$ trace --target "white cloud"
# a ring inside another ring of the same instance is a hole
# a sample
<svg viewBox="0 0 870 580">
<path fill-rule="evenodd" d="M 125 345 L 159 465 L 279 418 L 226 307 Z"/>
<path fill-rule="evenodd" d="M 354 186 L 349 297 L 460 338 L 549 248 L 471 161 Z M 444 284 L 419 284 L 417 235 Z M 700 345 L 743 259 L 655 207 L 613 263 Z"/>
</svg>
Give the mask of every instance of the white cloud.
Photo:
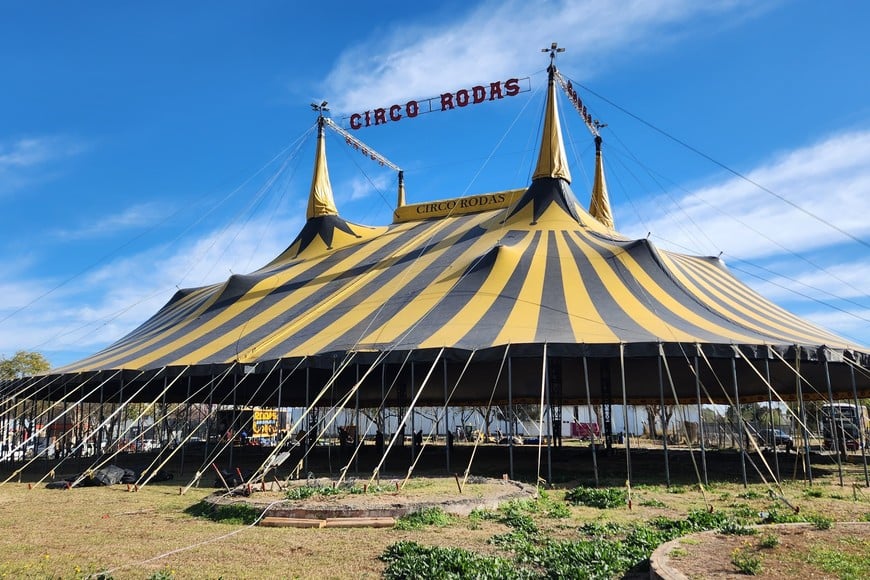
<svg viewBox="0 0 870 580">
<path fill-rule="evenodd" d="M 38 181 L 43 181 L 49 177 L 52 164 L 64 159 L 80 154 L 88 148 L 86 143 L 61 136 L 24 137 L 14 141 L 0 142 L 0 194 L 15 190 Z"/>
<path fill-rule="evenodd" d="M 409 23 L 374 37 L 366 43 L 350 47 L 341 55 L 326 81 L 325 94 L 342 95 L 330 101 L 335 111 L 347 112 L 388 105 L 405 99 L 428 97 L 472 83 L 495 80 L 546 68 L 540 50 L 555 41 L 569 45 L 569 51 L 560 56 L 578 74 L 588 77 L 593 63 L 588 54 L 595 54 L 598 58 L 647 45 L 659 46 L 690 28 L 671 27 L 709 14 L 745 16 L 746 1 L 697 2 L 690 0 L 633 0 L 622 2 L 601 2 L 597 0 L 530 2 L 519 0 L 495 1 L 490 0 L 454 20 L 429 24 Z"/>
<path fill-rule="evenodd" d="M 800 252 L 854 242 L 829 224 L 863 240 L 870 234 L 870 176 L 870 131 L 858 131 L 833 136 L 819 143 L 790 152 L 747 173 L 748 178 L 781 196 L 785 201 L 738 177 L 682 196 L 672 203 L 670 199 L 652 199 L 637 209 L 640 215 L 659 216 L 650 220 L 619 223 L 620 231 L 642 237 L 649 231 L 666 241 L 664 245 L 716 255 L 721 251 L 741 259 L 755 259 L 790 252 Z M 671 208 L 669 213 L 662 213 L 667 206 Z"/>
<path fill-rule="evenodd" d="M 347 184 L 343 184 L 336 193 L 337 203 L 346 200 L 350 202 L 368 198 L 379 193 L 389 192 L 391 196 L 395 196 L 395 186 L 396 178 L 394 173 L 383 173 L 373 177 L 357 177 L 350 180 Z"/>
<path fill-rule="evenodd" d="M 131 206 L 120 212 L 90 221 L 75 229 L 67 229 L 57 230 L 54 235 L 62 239 L 83 239 L 103 236 L 127 229 L 153 225 L 163 219 L 167 215 L 171 214 L 172 210 L 155 203 L 148 203 Z"/>
<path fill-rule="evenodd" d="M 118 339 L 149 318 L 180 288 L 204 285 L 223 281 L 232 273 L 246 273 L 267 263 L 292 242 L 286 232 L 296 232 L 302 227 L 301 218 L 279 221 L 264 218 L 248 222 L 241 232 L 228 229 L 209 233 L 199 238 L 185 241 L 172 248 L 160 247 L 116 260 L 78 278 L 72 283 L 56 288 L 34 305 L 28 306 L 0 325 L 0 353 L 34 348 L 44 352 L 51 358 L 53 352 L 85 351 L 91 352 Z M 40 281 L 21 279 L 5 282 L 0 291 L 10 298 L 0 310 L 0 320 L 57 285 L 60 281 Z M 71 360 L 53 361 L 57 364 L 65 364 Z"/>
</svg>

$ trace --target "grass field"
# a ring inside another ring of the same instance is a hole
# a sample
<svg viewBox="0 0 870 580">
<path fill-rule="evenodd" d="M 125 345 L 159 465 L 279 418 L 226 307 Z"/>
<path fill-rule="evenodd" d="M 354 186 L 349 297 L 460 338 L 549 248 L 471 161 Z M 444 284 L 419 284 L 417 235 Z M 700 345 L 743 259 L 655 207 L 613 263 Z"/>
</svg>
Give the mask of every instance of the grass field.
<svg viewBox="0 0 870 580">
<path fill-rule="evenodd" d="M 252 527 L 238 522 L 218 522 L 186 512 L 215 489 L 195 487 L 181 497 L 177 483 L 149 485 L 138 492 L 128 492 L 125 485 L 67 490 L 29 489 L 27 483 L 9 483 L 0 487 L 0 578 L 82 578 L 104 572 L 114 578 L 375 578 L 383 576 L 387 564 L 379 557 L 391 546 L 404 540 L 426 546 L 458 547 L 479 554 L 512 558 L 511 544 L 492 540 L 515 529 L 509 517 L 459 517 L 398 529 L 305 529 Z M 636 485 L 632 490 L 631 510 L 624 503 L 608 510 L 564 503 L 565 492 L 579 482 L 566 481 L 547 491 L 548 504 L 565 506 L 526 511 L 538 537 L 553 541 L 572 540 L 584 524 L 628 526 L 662 518 L 682 519 L 694 509 L 741 514 L 750 519 L 772 510 L 782 513 L 791 512 L 784 503 L 770 497 L 767 485 L 712 482 L 703 494 L 697 485 Z M 842 488 L 836 473 L 829 471 L 810 487 L 802 482 L 783 483 L 784 497 L 801 509 L 801 517 L 831 522 L 870 521 L 870 491 L 851 484 L 864 481 L 860 466 L 850 465 Z"/>
</svg>

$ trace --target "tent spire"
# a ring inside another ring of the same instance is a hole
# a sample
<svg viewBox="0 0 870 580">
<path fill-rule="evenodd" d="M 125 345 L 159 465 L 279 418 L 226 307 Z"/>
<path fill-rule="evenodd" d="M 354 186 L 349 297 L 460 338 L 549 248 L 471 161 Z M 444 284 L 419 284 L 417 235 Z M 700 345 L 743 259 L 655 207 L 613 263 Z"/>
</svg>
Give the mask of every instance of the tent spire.
<svg viewBox="0 0 870 580">
<path fill-rule="evenodd" d="M 610 205 L 608 192 L 605 178 L 601 148 L 602 139 L 599 134 L 595 136 L 596 160 L 595 171 L 589 213 L 600 222 L 613 231 L 615 227 Z"/>
<path fill-rule="evenodd" d="M 397 204 L 397 208 L 402 207 L 406 205 L 405 191 L 404 180 L 404 173 L 401 169 L 398 173 L 398 181 Z"/>
<path fill-rule="evenodd" d="M 325 101 L 320 104 L 312 104 L 312 108 L 319 112 L 318 121 L 318 139 L 313 174 L 306 215 L 307 219 L 329 215 L 338 215 L 338 211 L 334 201 L 327 165 L 325 145 L 325 118 L 322 112 L 327 110 Z"/>
<path fill-rule="evenodd" d="M 560 178 L 570 183 L 571 178 L 563 143 L 561 129 L 558 117 L 558 110 L 556 96 L 556 74 L 555 57 L 558 52 L 564 52 L 565 48 L 559 48 L 556 43 L 552 43 L 551 47 L 541 51 L 550 53 L 550 64 L 548 68 L 548 86 L 547 101 L 541 145 L 537 165 L 533 175 L 533 180 L 540 178 Z"/>
</svg>

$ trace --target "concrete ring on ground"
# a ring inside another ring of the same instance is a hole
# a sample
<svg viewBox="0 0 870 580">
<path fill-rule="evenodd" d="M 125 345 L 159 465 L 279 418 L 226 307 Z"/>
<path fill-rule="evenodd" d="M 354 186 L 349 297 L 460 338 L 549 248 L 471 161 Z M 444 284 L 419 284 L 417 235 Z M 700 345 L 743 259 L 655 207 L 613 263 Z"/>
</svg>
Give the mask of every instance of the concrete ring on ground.
<svg viewBox="0 0 870 580">
<path fill-rule="evenodd" d="M 680 537 L 660 545 L 650 557 L 650 573 L 649 577 L 653 580 L 690 580 L 699 576 L 692 574 L 688 575 L 684 572 L 688 563 L 680 558 L 672 558 L 671 553 L 675 550 L 681 550 L 688 544 L 692 543 L 696 544 L 721 540 L 723 533 L 716 530 L 710 530 Z M 787 530 L 793 533 L 807 533 L 800 530 L 819 530 L 818 525 L 811 523 L 787 523 L 785 524 L 766 524 L 754 526 L 747 526 L 757 529 L 761 532 L 765 530 L 774 531 L 779 530 L 783 531 Z M 870 523 L 856 522 L 838 522 L 831 525 L 830 531 L 834 533 L 845 530 L 870 536 Z M 723 576 L 721 570 L 715 573 L 710 570 L 710 575 L 718 578 Z M 728 577 L 741 577 L 736 571 L 726 575 Z"/>
<path fill-rule="evenodd" d="M 446 478 L 421 478 L 410 481 L 417 483 L 421 479 L 441 482 L 442 488 L 449 489 L 444 483 L 454 486 L 452 491 L 406 493 L 405 490 L 374 493 L 350 493 L 323 496 L 315 495 L 307 499 L 295 500 L 282 499 L 284 492 L 262 492 L 254 489 L 250 496 L 230 495 L 222 491 L 209 495 L 204 501 L 216 505 L 245 504 L 264 511 L 264 517 L 302 519 L 365 518 L 396 518 L 428 508 L 438 507 L 451 514 L 466 516 L 476 509 L 494 509 L 504 502 L 516 499 L 528 499 L 536 496 L 537 490 L 533 486 L 512 480 L 476 477 L 469 479 L 460 495 L 453 477 Z M 333 481 L 327 477 L 312 482 L 319 487 L 331 486 Z M 312 483 L 301 480 L 290 485 L 304 485 Z M 392 480 L 391 486 L 396 486 L 396 480 Z"/>
</svg>

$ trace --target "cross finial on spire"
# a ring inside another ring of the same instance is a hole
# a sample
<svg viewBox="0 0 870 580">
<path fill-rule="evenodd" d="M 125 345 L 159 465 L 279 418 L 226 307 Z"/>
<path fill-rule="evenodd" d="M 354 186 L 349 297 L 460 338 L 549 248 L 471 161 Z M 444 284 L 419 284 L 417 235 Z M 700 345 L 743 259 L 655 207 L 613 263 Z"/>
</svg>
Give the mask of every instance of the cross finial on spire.
<svg viewBox="0 0 870 580">
<path fill-rule="evenodd" d="M 311 107 L 313 111 L 317 112 L 322 117 L 324 112 L 329 111 L 328 104 L 325 100 L 320 103 L 311 103 Z"/>
<path fill-rule="evenodd" d="M 550 67 L 554 69 L 555 58 L 557 53 L 565 52 L 566 49 L 558 46 L 557 42 L 553 42 L 549 48 L 545 48 L 541 49 L 541 52 L 550 52 Z"/>
</svg>

